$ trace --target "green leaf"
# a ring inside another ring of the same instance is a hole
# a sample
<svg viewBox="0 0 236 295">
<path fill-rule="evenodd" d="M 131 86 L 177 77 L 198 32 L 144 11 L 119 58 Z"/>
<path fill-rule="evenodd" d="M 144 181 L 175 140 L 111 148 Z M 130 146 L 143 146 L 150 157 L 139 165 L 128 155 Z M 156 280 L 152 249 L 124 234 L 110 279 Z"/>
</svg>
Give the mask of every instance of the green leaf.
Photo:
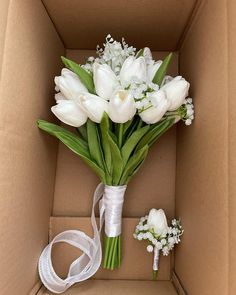
<svg viewBox="0 0 236 295">
<path fill-rule="evenodd" d="M 150 141 L 149 144 L 149 148 L 153 145 L 158 138 L 168 130 L 175 124 L 175 120 L 173 117 L 171 120 L 170 118 L 165 128 L 161 133 L 157 132 L 158 133 L 154 136 L 153 137 Z"/>
<path fill-rule="evenodd" d="M 123 144 L 123 132 L 124 124 L 122 123 L 118 123 L 117 125 L 118 133 L 117 131 L 118 144 L 119 148 L 121 148 Z"/>
<path fill-rule="evenodd" d="M 118 145 L 118 141 L 117 137 L 113 132 L 109 130 L 109 134 L 115 143 Z"/>
<path fill-rule="evenodd" d="M 51 135 L 55 136 L 55 132 L 59 132 L 63 133 L 69 137 L 73 138 L 74 140 L 75 142 L 76 140 L 77 145 L 84 149 L 84 152 L 88 152 L 87 153 L 89 157 L 88 145 L 85 141 L 80 138 L 80 137 L 64 128 L 55 124 L 42 120 L 38 120 L 37 123 L 39 128 L 47 132 Z"/>
<path fill-rule="evenodd" d="M 136 57 L 137 58 L 141 56 L 143 56 L 144 52 L 144 48 L 141 49 L 137 52 Z"/>
<path fill-rule="evenodd" d="M 125 123 L 124 122 L 123 130 L 124 135 L 125 133 L 128 129 L 132 123 L 133 121 L 133 119 L 130 120 Z"/>
<path fill-rule="evenodd" d="M 95 94 L 95 89 L 92 74 L 89 73 L 78 64 L 62 56 L 61 58 L 64 65 L 74 72 L 74 73 L 78 75 L 81 81 L 88 90 L 90 93 Z"/>
<path fill-rule="evenodd" d="M 158 69 L 152 81 L 154 83 L 158 85 L 159 86 L 161 86 L 163 80 L 166 74 L 167 70 L 172 58 L 173 53 L 170 53 L 163 61 L 161 65 Z"/>
<path fill-rule="evenodd" d="M 137 167 L 133 170 L 132 175 L 128 176 L 126 182 L 126 184 L 130 181 L 132 177 L 136 174 L 143 164 L 145 160 L 146 156 L 145 156 L 143 160 L 139 163 Z"/>
<path fill-rule="evenodd" d="M 124 142 L 131 136 L 136 129 L 139 124 L 140 120 L 141 120 L 140 116 L 136 115 L 132 120 L 132 124 L 129 125 L 131 126 L 128 126 L 124 132 L 123 137 Z"/>
<path fill-rule="evenodd" d="M 125 143 L 121 150 L 121 154 L 123 159 L 124 166 L 125 165 L 129 158 L 132 152 L 135 148 L 138 143 L 141 139 L 148 131 L 150 127 L 151 126 L 147 125 L 146 126 L 139 129 L 134 132 L 128 139 Z"/>
<path fill-rule="evenodd" d="M 80 156 L 83 161 L 90 166 L 103 182 L 105 182 L 105 175 L 104 171 L 97 166 L 96 163 L 93 162 L 90 157 L 89 151 L 85 148 L 81 144 L 80 140 L 77 135 L 74 134 L 61 127 L 43 120 L 38 120 L 38 127 L 43 130 L 56 137 L 70 149 L 75 153 Z"/>
<path fill-rule="evenodd" d="M 136 148 L 135 151 L 137 151 L 142 148 L 146 145 L 150 145 L 153 141 L 154 140 L 156 140 L 173 124 L 174 120 L 173 118 L 166 118 L 166 119 L 156 125 L 152 127 L 149 132 L 148 131 L 142 139 L 141 139 Z"/>
<path fill-rule="evenodd" d="M 78 132 L 84 140 L 85 141 L 87 142 L 88 141 L 87 138 L 87 128 L 86 124 L 85 124 L 81 126 L 76 128 Z"/>
<path fill-rule="evenodd" d="M 109 131 L 108 138 L 108 140 L 110 147 L 112 159 L 113 164 L 114 163 L 112 171 L 112 175 L 113 185 L 118 185 L 123 169 L 123 163 L 120 151 L 116 143 L 111 136 Z"/>
<path fill-rule="evenodd" d="M 88 119 L 87 124 L 87 128 L 88 144 L 91 157 L 97 163 L 100 168 L 104 168 L 103 153 L 100 142 L 100 140 L 96 123 Z"/>
<path fill-rule="evenodd" d="M 141 165 L 144 161 L 147 155 L 148 151 L 148 145 L 145 145 L 145 146 L 135 153 L 129 160 L 125 168 L 120 181 L 120 185 L 126 184 L 129 180 L 134 174 L 136 171 L 137 173 L 137 168 L 140 168 Z"/>
<path fill-rule="evenodd" d="M 102 149 L 103 147 L 105 161 L 108 172 L 111 173 L 111 169 L 112 165 L 111 160 L 111 154 L 110 147 L 108 139 L 108 134 L 110 126 L 109 118 L 107 114 L 108 113 L 104 113 L 103 117 L 99 126 L 101 131 L 101 137 Z"/>
</svg>

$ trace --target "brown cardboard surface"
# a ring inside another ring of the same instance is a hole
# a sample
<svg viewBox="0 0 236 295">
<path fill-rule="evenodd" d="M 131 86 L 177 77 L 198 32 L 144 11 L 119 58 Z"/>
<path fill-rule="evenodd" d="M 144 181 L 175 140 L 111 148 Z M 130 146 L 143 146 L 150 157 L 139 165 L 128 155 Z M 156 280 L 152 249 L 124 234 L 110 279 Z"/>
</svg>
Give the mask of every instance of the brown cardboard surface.
<svg viewBox="0 0 236 295">
<path fill-rule="evenodd" d="M 137 47 L 149 46 L 154 50 L 176 50 L 179 38 L 180 38 L 195 4 L 196 0 L 144 0 L 140 1 L 136 0 L 129 1 L 123 0 L 110 1 L 110 0 L 97 1 L 91 0 L 83 1 L 69 0 L 65 1 L 61 0 L 43 0 L 43 1 L 65 44 L 66 48 L 81 49 L 94 49 L 98 43 L 101 43 L 105 36 L 110 32 L 116 39 L 124 36 L 128 43 L 132 44 Z"/>
<path fill-rule="evenodd" d="M 236 294 L 236 282 L 235 278 L 236 270 L 236 250 L 235 252 L 236 245 L 236 234 L 235 230 L 236 220 L 236 199 L 235 195 L 236 189 L 236 137 L 236 111 L 236 99 L 235 101 L 236 93 L 236 85 L 235 81 L 236 75 L 236 14 L 236 1 L 228 1 L 228 43 L 229 47 L 228 64 L 229 65 L 228 72 L 229 82 L 228 86 L 229 92 L 229 102 L 228 106 L 229 116 L 229 134 L 228 132 L 229 140 L 229 201 L 228 205 L 229 211 L 229 282 L 229 295 L 233 295 Z"/>
<path fill-rule="evenodd" d="M 173 217 L 174 213 L 175 175 L 175 151 L 176 141 L 175 128 L 172 128 L 169 132 L 162 137 L 152 148 L 143 166 L 137 175 L 131 180 L 126 193 L 123 215 L 126 217 L 139 217 L 145 215 L 149 209 L 153 207 L 165 209 L 169 217 Z M 92 198 L 95 189 L 99 181 L 93 171 L 82 162 L 78 156 L 74 154 L 62 144 L 59 144 L 55 190 L 53 212 L 53 216 L 90 216 L 91 212 Z M 95 53 L 92 51 L 82 51 L 70 50 L 66 52 L 68 57 L 78 62 L 83 62 L 85 57 Z M 178 55 L 175 53 L 172 65 L 170 69 L 170 74 L 175 75 L 178 73 Z M 168 54 L 165 52 L 154 52 L 155 59 L 162 59 Z"/>
<path fill-rule="evenodd" d="M 227 153 L 228 139 L 228 125 L 227 118 L 228 114 L 227 89 L 227 24 L 226 1 L 216 1 L 211 0 L 203 2 L 189 31 L 180 52 L 180 73 L 191 82 L 191 94 L 194 98 L 196 113 L 196 119 L 190 129 L 180 125 L 177 129 L 176 209 L 177 216 L 181 216 L 182 221 L 185 232 L 180 246 L 175 253 L 175 269 L 188 294 L 199 295 L 228 294 L 227 284 L 228 276 L 228 172 L 228 157 Z"/>
<path fill-rule="evenodd" d="M 125 293 L 129 295 L 144 295 L 142 294 L 151 295 L 155 294 L 162 295 L 178 295 L 174 288 L 171 282 L 164 281 L 158 282 L 135 281 L 115 280 L 117 281 L 105 280 L 90 280 L 77 285 L 68 290 L 63 294 L 68 295 L 78 295 L 76 294 L 87 295 L 119 295 Z M 50 295 L 54 294 L 46 290 L 42 295 Z"/>
<path fill-rule="evenodd" d="M 0 243 L 0 275 L 1 279 L 0 294 L 9 295 L 17 294 L 22 295 L 28 294 L 38 279 L 37 272 L 37 263 L 39 255 L 48 238 L 48 229 L 53 193 L 57 143 L 48 136 L 42 135 L 36 127 L 36 119 L 41 117 L 52 120 L 48 107 L 51 103 L 53 85 L 52 79 L 58 69 L 59 56 L 63 53 L 63 48 L 47 15 L 41 1 L 25 0 L 12 0 L 9 5 L 3 56 L 0 92 L 0 149 L 1 157 L 0 180 L 0 222 L 1 226 Z M 0 9 L 7 3 L 1 1 Z"/>
<path fill-rule="evenodd" d="M 97 279 L 109 279 L 118 280 L 122 279 L 131 280 L 133 279 L 138 280 L 152 280 L 152 271 L 153 255 L 147 252 L 146 249 L 147 244 L 144 242 L 139 242 L 133 238 L 133 233 L 139 219 L 134 218 L 123 218 L 122 249 L 123 254 L 122 266 L 117 270 L 111 271 L 100 269 L 96 274 L 94 278 Z M 51 217 L 50 222 L 50 237 L 51 239 L 57 234 L 65 230 L 74 229 L 84 231 L 92 237 L 92 231 L 90 218 L 86 217 Z M 53 264 L 57 273 L 62 277 L 67 275 L 69 267 L 73 260 L 74 260 L 80 256 L 81 252 L 73 247 L 62 243 L 54 246 L 52 257 L 53 257 Z M 160 268 L 158 276 L 158 280 L 170 280 L 170 275 L 171 260 L 170 256 L 166 257 L 160 256 Z"/>
<path fill-rule="evenodd" d="M 196 110 L 196 120 L 190 128 L 178 127 L 177 162 L 175 166 L 175 129 L 166 134 L 152 150 L 143 168 L 129 185 L 125 201 L 124 216 L 135 217 L 142 215 L 151 207 L 163 207 L 167 212 L 169 218 L 173 217 L 176 203 L 176 215 L 181 216 L 185 232 L 182 243 L 176 252 L 175 269 L 184 287 L 190 295 L 234 295 L 236 291 L 236 259 L 235 250 L 236 238 L 234 230 L 236 222 L 235 175 L 236 128 L 235 106 L 236 84 L 235 0 L 223 1 L 206 0 L 201 3 L 189 30 L 186 34 L 180 52 L 180 73 L 191 82 L 191 93 L 195 100 Z M 71 152 L 61 145 L 57 160 L 57 141 L 37 130 L 33 122 L 40 117 L 51 121 L 55 119 L 50 113 L 49 107 L 53 104 L 53 76 L 60 71 L 59 57 L 65 50 L 41 2 L 30 0 L 0 0 L 0 63 L 1 67 L 0 102 L 1 165 L 0 174 L 0 220 L 1 224 L 0 245 L 0 295 L 27 294 L 37 281 L 37 261 L 43 247 L 47 243 L 49 219 L 54 190 L 54 176 L 58 162 L 53 214 L 60 217 L 51 217 L 51 236 L 65 229 L 77 228 L 89 231 L 89 219 L 63 216 L 90 216 L 92 194 L 99 179 Z M 192 0 L 124 1 L 63 1 L 43 0 L 46 7 L 66 45 L 72 48 L 94 48 L 109 31 L 117 38 L 125 36 L 128 42 L 137 46 L 149 45 L 152 49 L 161 50 L 175 49 L 183 32 L 196 1 Z M 140 281 L 150 279 L 151 255 L 144 251 L 145 246 L 132 239 L 131 235 L 136 219 L 128 218 L 124 225 L 124 268 L 109 274 L 102 269 L 95 279 L 73 288 L 65 294 L 119 294 L 125 291 L 129 294 L 157 293 L 161 295 L 171 295 L 176 294 L 170 282 Z M 75 251 L 60 245 L 54 249 L 55 266 L 60 274 L 65 274 L 65 268 L 76 255 Z M 166 258 L 161 261 L 160 279 L 170 279 L 170 259 Z M 91 52 L 84 50 L 67 50 L 68 57 L 79 61 Z M 178 69 L 178 56 L 176 55 L 172 70 L 176 73 Z M 138 269 L 135 264 L 137 257 L 143 257 Z M 138 281 L 118 281 L 124 279 L 141 279 Z M 175 167 L 177 174 L 175 199 Z M 117 280 L 98 280 L 102 278 L 114 278 Z M 158 56 L 162 57 L 164 53 L 158 52 Z"/>
<path fill-rule="evenodd" d="M 9 0 L 2 0 L 0 4 L 0 67 L 2 63 L 2 60 L 5 41 L 6 31 L 7 22 L 8 10 L 9 4 Z M 1 80 L 1 69 L 0 71 L 0 82 Z"/>
</svg>

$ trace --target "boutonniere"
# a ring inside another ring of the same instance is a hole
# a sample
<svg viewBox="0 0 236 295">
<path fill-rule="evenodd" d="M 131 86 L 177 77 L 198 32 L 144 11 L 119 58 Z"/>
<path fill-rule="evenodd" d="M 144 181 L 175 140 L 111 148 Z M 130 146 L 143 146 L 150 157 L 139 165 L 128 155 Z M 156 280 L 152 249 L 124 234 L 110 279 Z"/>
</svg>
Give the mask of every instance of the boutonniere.
<svg viewBox="0 0 236 295">
<path fill-rule="evenodd" d="M 148 244 L 146 248 L 147 252 L 153 253 L 153 279 L 156 279 L 157 277 L 159 266 L 159 257 L 160 253 L 167 257 L 173 249 L 175 245 L 180 243 L 180 238 L 184 231 L 183 231 L 180 220 L 172 219 L 170 227 L 168 225 L 165 213 L 162 209 L 156 210 L 158 209 L 151 209 L 148 216 L 141 217 L 139 222 L 135 229 L 134 238 L 140 241 L 145 240 Z"/>
</svg>

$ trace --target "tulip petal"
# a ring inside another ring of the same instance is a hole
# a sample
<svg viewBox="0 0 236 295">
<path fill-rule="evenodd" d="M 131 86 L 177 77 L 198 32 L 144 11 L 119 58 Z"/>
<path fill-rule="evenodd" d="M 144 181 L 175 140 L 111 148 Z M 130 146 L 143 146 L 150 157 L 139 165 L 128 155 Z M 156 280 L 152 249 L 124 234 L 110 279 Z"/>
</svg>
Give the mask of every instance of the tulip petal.
<svg viewBox="0 0 236 295">
<path fill-rule="evenodd" d="M 84 85 L 82 83 L 77 75 L 71 71 L 65 68 L 61 70 L 61 76 L 55 77 L 55 79 L 54 80 L 56 85 L 61 92 L 66 98 L 67 99 L 72 100 L 76 100 L 79 94 L 86 92 L 88 92 L 88 91 Z"/>
<path fill-rule="evenodd" d="M 81 106 L 87 115 L 93 122 L 100 123 L 102 119 L 103 115 L 104 112 L 108 113 L 108 102 L 98 96 L 91 94 L 87 93 L 87 94 L 80 95 L 79 99 L 80 99 Z"/>
<path fill-rule="evenodd" d="M 100 97 L 106 100 L 109 100 L 113 92 L 117 89 L 119 85 L 118 80 L 115 74 L 112 70 L 109 65 L 105 64 L 99 65 L 101 64 L 95 63 L 94 62 L 93 68 L 93 72 L 94 76 L 93 76 L 96 92 Z"/>
<path fill-rule="evenodd" d="M 135 102 L 130 92 L 126 90 L 118 90 L 111 98 L 108 105 L 108 113 L 111 120 L 116 123 L 124 123 L 132 119 L 136 113 L 136 109 Z"/>
<path fill-rule="evenodd" d="M 120 74 L 120 80 L 123 87 L 125 87 L 129 86 L 132 81 L 135 80 L 142 82 L 146 81 L 146 65 L 145 58 L 142 56 L 138 57 L 137 59 L 133 56 L 129 56 L 124 62 L 121 69 Z"/>
<path fill-rule="evenodd" d="M 59 100 L 57 104 L 51 108 L 52 111 L 57 118 L 64 123 L 74 127 L 78 127 L 84 124 L 87 120 L 87 116 L 79 106 L 74 101 L 66 100 Z"/>
<path fill-rule="evenodd" d="M 61 57 L 63 63 L 77 75 L 79 75 L 78 76 L 83 84 L 86 88 L 87 89 L 88 89 L 90 93 L 94 93 L 95 92 L 94 87 L 93 79 L 91 74 L 90 74 L 84 69 L 81 66 L 74 62 L 64 57 Z"/>
<path fill-rule="evenodd" d="M 153 124 L 159 122 L 162 118 L 168 109 L 169 105 L 169 101 L 166 98 L 165 92 L 161 90 L 154 92 L 149 95 L 149 99 L 151 100 L 152 104 L 152 106 L 143 111 L 139 114 L 141 118 L 145 123 L 149 124 Z"/>
<path fill-rule="evenodd" d="M 190 85 L 185 79 L 180 76 L 177 76 L 169 82 L 167 83 L 163 86 L 161 88 L 166 94 L 168 101 L 169 99 L 170 104 L 168 109 L 169 111 L 173 111 L 179 108 L 184 102 L 184 101 L 188 94 L 188 92 Z"/>
</svg>

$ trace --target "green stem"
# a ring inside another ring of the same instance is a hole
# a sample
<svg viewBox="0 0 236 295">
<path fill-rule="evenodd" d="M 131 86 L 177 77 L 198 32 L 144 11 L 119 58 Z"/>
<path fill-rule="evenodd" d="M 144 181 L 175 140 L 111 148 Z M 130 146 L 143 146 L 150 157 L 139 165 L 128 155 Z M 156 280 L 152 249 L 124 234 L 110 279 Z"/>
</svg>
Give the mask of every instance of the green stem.
<svg viewBox="0 0 236 295">
<path fill-rule="evenodd" d="M 114 247 L 116 238 L 114 237 L 110 238 L 111 240 L 111 246 L 109 251 L 108 260 L 108 265 L 109 269 L 112 269 L 112 259 L 114 251 Z"/>
<path fill-rule="evenodd" d="M 108 237 L 106 236 L 104 240 L 104 253 L 103 264 L 103 268 L 108 269 L 114 270 L 116 268 L 120 266 L 121 262 L 121 248 L 120 250 L 121 245 L 120 240 L 120 236 L 114 237 Z"/>
<path fill-rule="evenodd" d="M 123 133 L 124 125 L 125 124 L 122 123 L 118 124 L 118 145 L 120 149 L 122 147 L 123 137 Z"/>
<path fill-rule="evenodd" d="M 156 271 L 153 270 L 153 280 L 157 280 L 158 274 L 158 270 Z"/>
<path fill-rule="evenodd" d="M 137 126 L 137 130 L 141 128 L 143 123 L 143 122 L 140 118 L 140 120 Z"/>
<path fill-rule="evenodd" d="M 118 255 L 117 253 L 118 259 L 118 267 L 122 266 L 121 265 L 121 235 L 119 235 L 118 240 L 118 248 L 117 246 Z"/>
<path fill-rule="evenodd" d="M 115 237 L 114 240 L 115 240 L 114 242 L 114 246 L 112 250 L 113 250 L 112 252 L 111 267 L 112 271 L 116 266 L 116 262 L 117 258 L 116 260 L 117 254 L 117 249 L 118 237 Z"/>
<path fill-rule="evenodd" d="M 104 255 L 103 262 L 103 266 L 105 269 L 107 264 L 109 251 L 108 250 L 110 247 L 110 240 L 106 235 L 104 238 Z"/>
</svg>

